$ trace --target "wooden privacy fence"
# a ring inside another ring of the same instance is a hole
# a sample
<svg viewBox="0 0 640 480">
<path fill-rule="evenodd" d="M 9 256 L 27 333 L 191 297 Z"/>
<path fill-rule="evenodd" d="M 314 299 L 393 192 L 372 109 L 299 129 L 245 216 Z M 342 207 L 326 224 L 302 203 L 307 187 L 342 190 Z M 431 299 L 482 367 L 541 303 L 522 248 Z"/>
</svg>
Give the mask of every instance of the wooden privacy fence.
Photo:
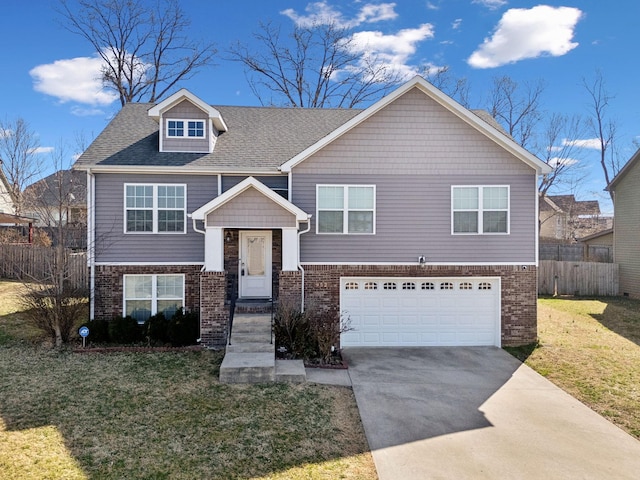
<svg viewBox="0 0 640 480">
<path fill-rule="evenodd" d="M 12 245 L 2 244 L 0 248 L 0 278 L 27 280 L 33 279 L 39 281 L 46 280 L 56 268 L 56 257 L 55 248 L 29 245 Z M 65 280 L 75 287 L 84 288 L 88 287 L 88 272 L 86 252 L 76 253 L 66 248 L 65 253 Z"/>
<path fill-rule="evenodd" d="M 575 262 L 600 262 L 609 263 L 613 262 L 613 246 L 608 246 L 577 244 L 553 244 L 541 243 L 539 246 L 539 260 L 549 260 Z"/>
<path fill-rule="evenodd" d="M 538 270 L 538 293 L 544 295 L 551 295 L 555 294 L 562 295 L 603 296 L 614 296 L 619 294 L 619 271 L 618 264 L 608 263 L 582 262 L 568 262 L 545 260 L 540 260 Z"/>
</svg>

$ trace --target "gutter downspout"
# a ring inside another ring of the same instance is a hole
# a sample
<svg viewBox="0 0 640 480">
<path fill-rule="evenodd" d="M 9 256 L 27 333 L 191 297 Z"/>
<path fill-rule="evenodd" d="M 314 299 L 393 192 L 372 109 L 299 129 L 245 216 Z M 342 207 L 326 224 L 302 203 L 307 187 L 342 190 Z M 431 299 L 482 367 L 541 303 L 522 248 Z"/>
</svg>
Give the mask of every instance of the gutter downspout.
<svg viewBox="0 0 640 480">
<path fill-rule="evenodd" d="M 194 219 L 190 214 L 187 216 L 191 217 L 192 221 L 192 227 L 194 231 L 201 234 L 206 235 L 206 231 L 205 230 L 201 230 L 196 227 L 196 219 Z M 204 272 L 206 268 L 206 265 L 203 265 L 201 272 Z M 206 249 L 206 244 L 205 247 Z"/>
<path fill-rule="evenodd" d="M 95 230 L 95 213 L 94 209 L 95 203 L 95 177 L 90 168 L 87 169 L 87 184 L 89 191 L 87 197 L 88 226 L 87 233 L 87 240 L 88 264 L 90 272 L 90 303 L 89 320 L 93 320 L 95 315 Z"/>
<path fill-rule="evenodd" d="M 298 268 L 301 272 L 301 313 L 304 313 L 305 309 L 305 296 L 304 292 L 305 284 L 305 273 L 304 269 L 301 264 L 300 259 L 300 239 L 301 235 L 310 231 L 311 227 L 311 215 L 308 215 L 307 222 L 307 226 L 306 230 L 302 230 L 298 232 L 298 257 L 297 261 L 298 265 Z"/>
</svg>

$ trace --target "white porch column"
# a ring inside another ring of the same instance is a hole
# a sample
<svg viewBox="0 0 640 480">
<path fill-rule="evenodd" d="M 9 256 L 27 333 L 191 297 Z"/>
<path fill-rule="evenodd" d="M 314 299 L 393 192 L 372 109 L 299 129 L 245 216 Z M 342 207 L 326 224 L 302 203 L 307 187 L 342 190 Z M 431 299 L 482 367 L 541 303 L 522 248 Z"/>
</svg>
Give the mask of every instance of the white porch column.
<svg viewBox="0 0 640 480">
<path fill-rule="evenodd" d="M 224 242 L 223 227 L 207 227 L 205 235 L 205 271 L 213 271 L 220 272 L 224 271 Z"/>
<path fill-rule="evenodd" d="M 298 271 L 298 248 L 299 250 L 297 230 L 298 229 L 289 227 L 290 228 L 282 228 L 282 271 Z"/>
</svg>

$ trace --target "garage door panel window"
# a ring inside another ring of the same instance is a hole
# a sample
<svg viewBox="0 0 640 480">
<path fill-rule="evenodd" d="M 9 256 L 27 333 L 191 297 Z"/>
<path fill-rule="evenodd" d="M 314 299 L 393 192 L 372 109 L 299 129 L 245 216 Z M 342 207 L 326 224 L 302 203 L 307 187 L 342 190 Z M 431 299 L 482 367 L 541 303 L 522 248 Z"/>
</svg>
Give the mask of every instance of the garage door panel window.
<svg viewBox="0 0 640 480">
<path fill-rule="evenodd" d="M 452 199 L 452 234 L 509 234 L 509 205 L 510 191 L 509 186 L 453 186 L 451 195 Z"/>
<path fill-rule="evenodd" d="M 317 206 L 317 233 L 328 234 L 375 234 L 375 185 L 318 185 L 316 198 Z"/>
</svg>

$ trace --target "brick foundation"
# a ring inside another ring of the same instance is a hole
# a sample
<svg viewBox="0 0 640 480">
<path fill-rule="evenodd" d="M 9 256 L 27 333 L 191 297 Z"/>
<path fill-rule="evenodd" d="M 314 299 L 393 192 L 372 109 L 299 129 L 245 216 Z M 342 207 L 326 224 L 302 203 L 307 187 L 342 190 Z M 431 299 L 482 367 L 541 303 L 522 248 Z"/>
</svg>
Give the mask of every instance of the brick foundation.
<svg viewBox="0 0 640 480">
<path fill-rule="evenodd" d="M 389 277 L 445 277 L 484 276 L 501 278 L 501 310 L 502 326 L 501 337 L 503 346 L 517 346 L 535 342 L 537 338 L 537 281 L 536 268 L 530 265 L 526 270 L 518 266 L 356 266 L 305 265 L 305 305 L 324 310 L 338 322 L 340 317 L 340 277 L 347 276 L 361 277 L 366 276 Z"/>
<path fill-rule="evenodd" d="M 94 319 L 108 320 L 123 314 L 123 275 L 138 274 L 185 274 L 185 309 L 196 312 L 200 310 L 200 271 L 202 267 L 198 265 L 146 266 L 109 266 L 97 265 L 95 270 L 94 315 Z"/>
<path fill-rule="evenodd" d="M 323 310 L 338 322 L 340 317 L 340 278 L 344 276 L 363 277 L 367 276 L 384 277 L 445 277 L 484 276 L 501 278 L 501 310 L 502 326 L 501 337 L 503 346 L 517 346 L 535 342 L 537 338 L 537 275 L 535 267 L 529 266 L 526 270 L 519 266 L 381 266 L 307 265 L 305 269 L 305 304 L 307 308 L 314 308 Z M 207 347 L 225 346 L 229 309 L 228 304 L 229 274 L 225 272 L 200 272 L 201 266 L 97 266 L 95 281 L 95 319 L 109 319 L 122 314 L 123 298 L 123 274 L 170 274 L 181 273 L 185 275 L 185 307 L 189 310 L 200 312 L 202 344 Z M 301 283 L 302 273 L 298 271 L 280 271 L 278 262 L 273 293 L 280 301 L 299 306 L 301 301 Z M 233 265 L 233 247 L 230 255 L 224 257 Z"/>
<path fill-rule="evenodd" d="M 200 304 L 201 344 L 206 347 L 220 347 L 226 344 L 228 329 L 229 307 L 225 303 L 227 281 L 225 272 L 203 272 L 200 278 L 201 300 Z"/>
</svg>

